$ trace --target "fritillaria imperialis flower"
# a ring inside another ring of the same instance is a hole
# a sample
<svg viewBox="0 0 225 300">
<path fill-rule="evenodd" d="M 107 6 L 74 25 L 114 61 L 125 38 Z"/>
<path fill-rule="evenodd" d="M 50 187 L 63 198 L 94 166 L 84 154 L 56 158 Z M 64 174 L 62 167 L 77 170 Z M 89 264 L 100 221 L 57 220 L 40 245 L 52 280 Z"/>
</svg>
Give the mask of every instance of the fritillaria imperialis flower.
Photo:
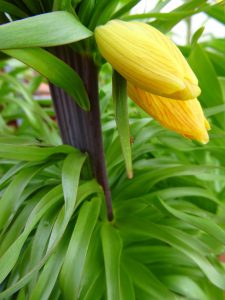
<svg viewBox="0 0 225 300">
<path fill-rule="evenodd" d="M 151 93 L 174 99 L 183 100 L 196 98 L 200 94 L 200 90 L 198 86 L 198 81 L 196 77 L 178 48 L 172 42 L 172 41 L 152 26 L 139 22 L 128 22 L 117 20 L 112 20 L 105 25 L 97 27 L 95 31 L 95 38 L 100 51 L 103 56 L 113 67 L 120 74 L 126 79 L 141 88 Z"/>
<path fill-rule="evenodd" d="M 129 97 L 145 111 L 155 119 L 163 126 L 171 130 L 175 131 L 179 133 L 185 137 L 190 139 L 194 139 L 204 144 L 208 142 L 209 139 L 207 131 L 210 129 L 210 125 L 204 116 L 201 106 L 197 98 L 185 101 L 174 100 L 152 94 L 140 89 L 129 83 L 128 84 L 128 93 Z"/>
<path fill-rule="evenodd" d="M 190 139 L 195 139 L 203 143 L 208 143 L 208 135 L 207 130 L 211 129 L 204 115 L 201 106 L 197 99 L 201 91 L 198 85 L 198 80 L 180 51 L 172 41 L 152 26 L 139 22 L 126 22 L 118 20 L 113 20 L 104 25 L 97 27 L 95 31 L 95 36 L 98 47 L 102 55 L 112 66 L 112 67 L 126 79 L 128 83 L 128 95 L 134 101 L 144 110 L 158 121 L 165 127 L 175 131 Z"/>
</svg>

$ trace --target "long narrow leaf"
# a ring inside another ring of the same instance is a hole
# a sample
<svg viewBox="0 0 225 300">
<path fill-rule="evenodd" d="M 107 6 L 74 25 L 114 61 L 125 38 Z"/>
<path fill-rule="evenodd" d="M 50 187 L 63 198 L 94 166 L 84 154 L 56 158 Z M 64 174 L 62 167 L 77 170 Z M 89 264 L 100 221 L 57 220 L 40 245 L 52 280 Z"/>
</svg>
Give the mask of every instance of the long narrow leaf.
<svg viewBox="0 0 225 300">
<path fill-rule="evenodd" d="M 130 137 L 129 122 L 128 114 L 127 93 L 127 84 L 125 79 L 119 74 L 115 71 L 113 73 L 113 96 L 116 120 L 120 142 L 125 162 L 127 173 L 128 178 L 132 178 L 133 176 L 132 166 L 131 147 Z"/>
<path fill-rule="evenodd" d="M 170 206 L 165 202 L 161 199 L 160 201 L 162 204 L 171 214 L 185 222 L 187 222 L 196 227 L 206 232 L 213 237 L 225 245 L 225 232 L 221 227 L 210 220 L 207 219 L 202 217 L 189 214 L 182 212 Z"/>
<path fill-rule="evenodd" d="M 68 155 L 63 164 L 62 173 L 62 184 L 65 204 L 58 215 L 51 234 L 48 246 L 48 250 L 55 246 L 59 241 L 63 235 L 72 216 L 74 212 L 76 205 L 78 188 L 81 169 L 85 160 L 86 156 L 80 153 L 72 153 Z"/>
<path fill-rule="evenodd" d="M 150 270 L 149 270 L 143 265 L 136 261 L 126 257 L 123 257 L 124 264 L 123 262 L 124 267 L 130 275 L 134 283 L 138 289 L 142 290 L 142 293 L 146 295 L 149 299 L 162 300 L 160 299 L 176 300 L 176 296 L 175 296 L 154 276 Z"/>
<path fill-rule="evenodd" d="M 3 50 L 4 53 L 17 59 L 32 67 L 44 76 L 55 85 L 60 87 L 66 91 L 84 110 L 89 110 L 90 106 L 88 96 L 83 83 L 79 76 L 72 68 L 56 57 L 47 51 L 43 49 L 37 48 L 28 48 L 26 49 L 17 49 Z"/>
<path fill-rule="evenodd" d="M 11 15 L 14 16 L 21 18 L 26 18 L 27 16 L 27 14 L 22 10 L 13 4 L 3 0 L 0 0 L 0 11 L 5 13 L 6 12 Z"/>
<path fill-rule="evenodd" d="M 42 167 L 38 166 L 34 167 L 32 167 L 21 170 L 20 173 L 17 174 L 14 179 L 8 187 L 0 200 L 0 228 L 1 230 L 10 217 L 13 211 L 15 212 L 16 209 L 18 209 L 19 205 L 18 206 L 19 199 L 23 191 L 33 176 L 38 173 Z"/>
<path fill-rule="evenodd" d="M 111 224 L 107 223 L 102 225 L 101 233 L 102 243 L 104 260 L 105 268 L 106 279 L 107 295 L 108 300 L 120 299 L 121 292 L 120 287 L 120 270 L 121 264 L 120 264 L 122 248 L 122 241 L 118 232 Z"/>
<path fill-rule="evenodd" d="M 200 248 L 201 247 L 199 243 L 194 237 L 190 235 L 185 235 L 183 231 L 179 237 L 179 231 L 163 225 L 159 225 L 148 221 L 143 222 L 139 220 L 135 219 L 130 220 L 122 223 L 127 225 L 121 227 L 122 231 L 126 230 L 126 234 L 130 233 L 139 235 L 143 237 L 151 237 L 165 242 L 172 246 L 187 256 L 196 263 L 205 275 L 213 284 L 222 289 L 225 289 L 225 278 L 224 271 L 220 265 L 216 261 L 216 263 L 211 262 L 206 256 L 209 252 L 209 250 L 204 253 Z"/>
<path fill-rule="evenodd" d="M 35 287 L 33 288 L 32 293 L 29 299 L 32 300 L 37 300 L 41 299 L 44 300 L 48 300 L 51 293 L 57 280 L 60 271 L 63 263 L 68 244 L 68 235 L 67 237 L 63 239 L 59 245 L 58 244 L 57 250 L 49 259 L 45 265 L 40 275 L 37 283 Z"/>
<path fill-rule="evenodd" d="M 68 248 L 63 265 L 60 277 L 61 285 L 66 299 L 78 299 L 79 297 L 81 286 L 80 286 L 87 254 L 88 249 L 92 234 L 96 224 L 99 215 L 100 209 L 100 202 L 99 198 L 95 198 L 90 202 L 86 202 L 82 207 L 79 213 L 78 219 L 75 226 Z"/>
<path fill-rule="evenodd" d="M 80 153 L 70 153 L 64 161 L 62 171 L 62 184 L 64 196 L 65 206 L 65 218 L 68 219 L 70 218 L 72 214 L 76 204 L 77 193 L 81 169 L 86 157 L 84 154 Z"/>
<path fill-rule="evenodd" d="M 14 266 L 20 254 L 20 252 L 28 236 L 33 229 L 36 224 L 46 211 L 48 211 L 61 197 L 62 196 L 60 192 L 61 188 L 61 186 L 57 186 L 56 188 L 52 189 L 49 193 L 45 195 L 42 199 L 36 206 L 33 210 L 29 217 L 27 221 L 26 226 L 23 232 L 4 254 L 0 259 L 1 270 L 0 271 L 0 282 L 2 282 L 6 277 Z M 0 292 L 0 300 L 2 296 L 3 297 Z"/>
<path fill-rule="evenodd" d="M 61 11 L 57 11 L 59 12 L 54 12 L 43 14 L 17 21 L 16 21 L 0 26 L 0 50 L 9 49 L 29 48 L 38 47 L 47 47 L 72 43 L 89 37 L 93 34 L 85 27 L 71 14 L 67 12 Z"/>
<path fill-rule="evenodd" d="M 1 139 L 0 137 L 0 158 L 15 159 L 21 161 L 38 161 L 46 159 L 50 156 L 59 153 L 63 153 L 67 154 L 72 152 L 77 151 L 77 150 L 67 145 L 60 146 L 54 147 L 42 147 L 34 146 L 27 144 L 13 144 L 11 143 L 11 139 Z"/>
</svg>

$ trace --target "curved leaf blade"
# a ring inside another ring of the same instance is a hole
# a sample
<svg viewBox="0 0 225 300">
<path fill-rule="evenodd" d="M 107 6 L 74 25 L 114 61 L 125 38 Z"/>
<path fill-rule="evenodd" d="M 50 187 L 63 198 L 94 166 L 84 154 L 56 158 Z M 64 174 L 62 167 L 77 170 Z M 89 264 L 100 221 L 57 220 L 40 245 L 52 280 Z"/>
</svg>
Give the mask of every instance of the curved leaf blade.
<svg viewBox="0 0 225 300">
<path fill-rule="evenodd" d="M 224 271 L 217 261 L 212 262 L 208 259 L 207 254 L 210 253 L 208 250 L 204 252 L 205 244 L 199 243 L 199 241 L 192 236 L 188 235 L 183 232 L 179 232 L 179 230 L 171 228 L 170 226 L 160 225 L 147 221 L 143 222 L 135 218 L 133 218 L 128 221 L 121 222 L 120 228 L 121 228 L 124 234 L 128 235 L 130 231 L 131 235 L 138 235 L 144 237 L 148 236 L 163 241 L 167 243 L 187 256 L 198 266 L 209 280 L 216 286 L 222 289 L 225 289 L 225 280 Z"/>
<path fill-rule="evenodd" d="M 0 261 L 1 268 L 0 273 L 0 282 L 2 282 L 7 276 L 16 263 L 19 257 L 22 248 L 28 236 L 42 216 L 53 206 L 55 205 L 58 200 L 62 197 L 61 190 L 61 185 L 54 188 L 47 193 L 39 202 L 32 211 L 28 219 L 24 230 L 22 233 L 15 241 L 5 253 L 1 256 Z M 0 299 L 4 297 L 4 292 L 1 294 L 0 292 Z"/>
<path fill-rule="evenodd" d="M 80 211 L 68 248 L 65 258 L 60 276 L 61 286 L 66 299 L 74 299 L 74 300 L 79 298 L 80 290 L 81 286 L 80 286 L 84 268 L 87 254 L 91 238 L 99 216 L 101 202 L 99 198 L 95 198 L 90 202 L 84 203 Z"/>
<path fill-rule="evenodd" d="M 101 233 L 102 243 L 104 260 L 105 268 L 106 279 L 107 293 L 107 299 L 110 300 L 120 299 L 121 292 L 120 285 L 120 270 L 121 264 L 120 264 L 122 249 L 122 241 L 119 234 L 117 230 L 113 228 L 111 224 L 106 223 L 102 225 Z"/>
<path fill-rule="evenodd" d="M 81 153 L 72 153 L 68 155 L 63 164 L 62 173 L 62 184 L 64 196 L 65 206 L 65 218 L 69 218 L 71 216 L 76 204 L 76 200 L 77 196 L 79 182 L 81 169 L 86 158 L 86 155 L 85 155 Z"/>
<path fill-rule="evenodd" d="M 49 259 L 45 265 L 38 279 L 37 283 L 34 288 L 33 287 L 32 293 L 29 299 L 32 300 L 37 300 L 41 299 L 44 300 L 48 300 L 51 293 L 57 280 L 65 255 L 66 250 L 68 245 L 68 237 L 65 237 L 60 243 L 57 248 L 57 250 Z"/>
<path fill-rule="evenodd" d="M 48 47 L 68 44 L 82 40 L 91 36 L 92 32 L 90 31 L 84 26 L 71 14 L 67 12 L 63 11 L 56 11 L 58 12 L 53 12 L 39 15 L 8 23 L 0 26 L 0 50 L 8 49 L 12 49 L 40 47 Z"/>
<path fill-rule="evenodd" d="M 130 275 L 133 281 L 135 286 L 140 290 L 142 294 L 148 297 L 148 299 L 153 299 L 158 300 L 165 299 L 172 300 L 176 300 L 176 296 L 173 295 L 167 288 L 167 287 L 162 284 L 147 267 L 137 261 L 134 260 L 127 257 L 123 257 L 124 265 L 124 267 Z"/>
<path fill-rule="evenodd" d="M 21 18 L 26 18 L 27 16 L 27 14 L 22 10 L 13 4 L 3 0 L 0 0 L 0 11 L 4 13 L 6 12 L 11 15 L 14 16 Z"/>
<path fill-rule="evenodd" d="M 17 59 L 28 65 L 39 72 L 44 76 L 51 82 L 57 86 L 65 90 L 75 101 L 79 106 L 85 110 L 89 110 L 90 106 L 88 96 L 86 90 L 82 81 L 78 74 L 69 66 L 59 59 L 52 54 L 45 50 L 40 48 L 28 48 L 26 49 L 17 49 L 3 50 L 4 53 Z"/>
<path fill-rule="evenodd" d="M 129 119 L 128 115 L 127 96 L 127 83 L 125 79 L 118 73 L 115 70 L 113 73 L 113 98 L 115 113 L 115 117 L 117 125 L 118 132 L 123 155 L 124 157 L 126 168 L 128 178 L 132 178 L 133 176 L 132 164 L 131 145 L 130 140 Z"/>
<path fill-rule="evenodd" d="M 1 139 L 0 137 L 0 156 L 1 158 L 12 159 L 20 161 L 39 161 L 44 160 L 55 154 L 59 153 L 64 154 L 68 154 L 72 152 L 79 151 L 67 145 L 62 145 L 55 147 L 40 147 L 27 144 L 11 143 L 11 139 Z"/>
<path fill-rule="evenodd" d="M 161 199 L 159 199 L 164 208 L 170 213 L 174 216 L 185 222 L 186 222 L 198 228 L 199 229 L 204 231 L 219 241 L 224 245 L 225 243 L 225 231 L 218 225 L 210 220 L 207 220 L 209 219 L 198 216 L 193 215 L 195 214 L 188 214 L 178 210 L 172 207 L 167 204 Z"/>
<path fill-rule="evenodd" d="M 23 169 L 18 173 L 8 187 L 0 200 L 0 228 L 1 230 L 6 223 L 15 209 L 16 206 L 18 206 L 20 197 L 25 188 L 35 174 L 37 174 L 43 166 L 39 166 L 33 167 L 35 166 L 32 167 Z"/>
</svg>

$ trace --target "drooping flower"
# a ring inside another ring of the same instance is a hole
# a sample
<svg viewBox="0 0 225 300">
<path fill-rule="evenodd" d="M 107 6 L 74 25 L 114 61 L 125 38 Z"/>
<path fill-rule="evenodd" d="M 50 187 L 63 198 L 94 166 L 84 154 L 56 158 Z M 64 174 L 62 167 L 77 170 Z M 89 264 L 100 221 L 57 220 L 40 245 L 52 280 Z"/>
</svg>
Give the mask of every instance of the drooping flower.
<svg viewBox="0 0 225 300">
<path fill-rule="evenodd" d="M 148 92 L 169 98 L 181 100 L 195 99 L 200 93 L 200 89 L 198 86 L 198 81 L 196 77 L 183 56 L 180 51 L 172 41 L 158 30 L 151 26 L 140 22 L 128 22 L 117 20 L 112 20 L 105 25 L 97 27 L 95 31 L 95 36 L 98 47 L 102 55 L 113 67 L 117 71 L 126 79 L 138 87 Z"/>
<path fill-rule="evenodd" d="M 201 92 L 198 86 L 198 80 L 180 51 L 172 41 L 152 26 L 139 22 L 126 22 L 118 20 L 112 20 L 105 25 L 97 27 L 95 31 L 95 36 L 97 44 L 102 55 L 112 66 L 112 67 L 126 79 L 128 83 L 128 94 L 132 100 L 136 102 L 140 107 L 157 120 L 160 124 L 169 129 L 175 131 L 188 138 L 197 140 L 202 143 L 207 143 L 209 139 L 207 131 L 211 128 L 205 117 L 197 97 Z"/>
<path fill-rule="evenodd" d="M 169 129 L 177 132 L 185 137 L 190 139 L 194 139 L 202 143 L 207 143 L 209 139 L 207 131 L 210 129 L 210 125 L 204 116 L 201 106 L 197 98 L 185 101 L 174 100 L 167 98 L 151 94 L 139 88 L 128 82 L 128 94 L 130 98 L 146 112 L 159 122 L 163 126 Z"/>
</svg>

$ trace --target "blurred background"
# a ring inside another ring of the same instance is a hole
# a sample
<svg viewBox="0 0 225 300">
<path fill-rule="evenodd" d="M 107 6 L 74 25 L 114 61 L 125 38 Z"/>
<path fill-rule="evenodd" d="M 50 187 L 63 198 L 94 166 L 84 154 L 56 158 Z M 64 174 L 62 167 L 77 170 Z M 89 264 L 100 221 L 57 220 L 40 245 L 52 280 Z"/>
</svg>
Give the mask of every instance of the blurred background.
<svg viewBox="0 0 225 300">
<path fill-rule="evenodd" d="M 218 21 L 209 17 L 205 12 L 201 12 L 192 16 L 187 20 L 183 20 L 179 22 L 176 26 L 174 26 L 171 32 L 172 38 L 174 42 L 184 46 L 188 40 L 190 35 L 191 35 L 197 30 L 204 25 L 204 33 L 201 37 L 200 41 L 209 40 L 212 36 L 218 38 L 225 38 L 225 33 L 224 26 Z M 155 7 L 159 0 L 142 0 L 131 10 L 131 14 L 136 14 L 147 13 L 154 10 Z M 161 12 L 168 13 L 188 1 L 177 0 L 167 1 L 165 0 L 161 2 L 169 2 L 162 8 Z M 217 2 L 215 1 L 211 1 L 212 6 Z M 222 5 L 224 1 L 216 1 Z"/>
</svg>

